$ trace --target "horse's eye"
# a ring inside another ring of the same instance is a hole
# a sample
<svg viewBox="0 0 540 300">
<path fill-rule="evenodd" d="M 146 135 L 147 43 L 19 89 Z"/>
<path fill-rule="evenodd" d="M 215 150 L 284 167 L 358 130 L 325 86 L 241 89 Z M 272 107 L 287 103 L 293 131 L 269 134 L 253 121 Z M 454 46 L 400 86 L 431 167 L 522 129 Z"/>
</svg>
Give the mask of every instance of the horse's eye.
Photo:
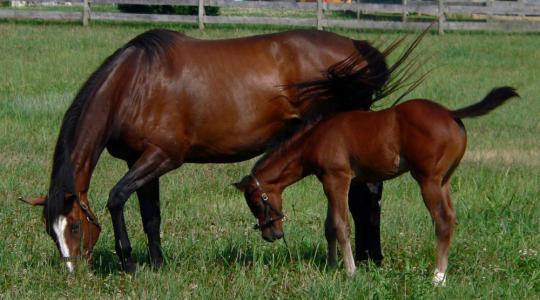
<svg viewBox="0 0 540 300">
<path fill-rule="evenodd" d="M 77 221 L 73 224 L 72 225 L 71 229 L 72 233 L 77 234 L 81 231 L 80 230 L 81 221 L 79 220 Z"/>
</svg>

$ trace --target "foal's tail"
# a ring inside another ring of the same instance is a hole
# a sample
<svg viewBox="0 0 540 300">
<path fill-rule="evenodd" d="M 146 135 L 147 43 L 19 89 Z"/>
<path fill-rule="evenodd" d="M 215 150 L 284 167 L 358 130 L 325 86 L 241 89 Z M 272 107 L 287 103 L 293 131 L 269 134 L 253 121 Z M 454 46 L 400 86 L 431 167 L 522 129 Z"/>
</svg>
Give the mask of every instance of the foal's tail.
<svg viewBox="0 0 540 300">
<path fill-rule="evenodd" d="M 452 111 L 454 118 L 459 119 L 477 117 L 487 114 L 496 108 L 504 103 L 511 98 L 516 97 L 520 97 L 519 95 L 513 87 L 499 87 L 492 90 L 479 102 L 469 106 L 456 110 Z"/>
</svg>

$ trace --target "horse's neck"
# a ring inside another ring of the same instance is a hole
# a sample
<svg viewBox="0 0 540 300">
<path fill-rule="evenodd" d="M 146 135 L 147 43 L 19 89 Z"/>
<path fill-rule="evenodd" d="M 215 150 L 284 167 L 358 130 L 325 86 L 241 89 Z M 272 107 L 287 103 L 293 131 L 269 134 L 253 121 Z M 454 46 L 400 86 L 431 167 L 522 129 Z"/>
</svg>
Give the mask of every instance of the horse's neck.
<svg viewBox="0 0 540 300">
<path fill-rule="evenodd" d="M 75 188 L 76 192 L 86 192 L 89 186 L 92 173 L 103 150 L 107 141 L 110 131 L 107 120 L 108 114 L 102 113 L 110 103 L 96 103 L 99 101 L 94 101 L 89 104 L 86 109 L 82 112 L 81 119 L 77 127 L 71 155 L 73 166 L 75 182 Z M 96 110 L 101 109 L 101 112 Z"/>
</svg>

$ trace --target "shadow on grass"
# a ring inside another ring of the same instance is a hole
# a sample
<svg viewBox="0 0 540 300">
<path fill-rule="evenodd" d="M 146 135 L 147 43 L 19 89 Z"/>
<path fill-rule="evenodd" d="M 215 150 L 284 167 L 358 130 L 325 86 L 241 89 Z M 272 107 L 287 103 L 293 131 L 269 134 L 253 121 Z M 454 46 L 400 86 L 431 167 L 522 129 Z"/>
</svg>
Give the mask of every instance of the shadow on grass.
<svg viewBox="0 0 540 300">
<path fill-rule="evenodd" d="M 252 266 L 257 264 L 268 265 L 275 267 L 289 267 L 294 264 L 305 264 L 312 265 L 322 271 L 327 270 L 326 257 L 326 249 L 321 248 L 320 245 L 313 243 L 303 243 L 293 247 L 287 247 L 284 245 L 278 249 L 271 249 L 264 247 L 258 247 L 251 245 L 242 244 L 240 245 L 229 242 L 226 246 L 220 249 L 216 256 L 216 262 L 227 267 L 241 266 L 246 267 Z"/>
<path fill-rule="evenodd" d="M 109 249 L 97 248 L 93 252 L 94 258 L 93 264 L 91 268 L 95 273 L 95 274 L 102 277 L 107 277 L 108 275 L 122 272 L 118 256 L 114 252 Z M 134 249 L 132 253 L 133 260 L 136 264 L 138 269 L 149 264 L 149 257 L 146 249 Z"/>
</svg>

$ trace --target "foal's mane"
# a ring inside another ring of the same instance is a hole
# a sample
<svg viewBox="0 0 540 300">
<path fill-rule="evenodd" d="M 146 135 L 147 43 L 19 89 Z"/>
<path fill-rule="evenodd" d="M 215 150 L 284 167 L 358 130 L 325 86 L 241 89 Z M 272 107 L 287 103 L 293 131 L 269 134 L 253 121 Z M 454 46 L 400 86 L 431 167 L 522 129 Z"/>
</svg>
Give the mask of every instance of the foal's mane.
<svg viewBox="0 0 540 300">
<path fill-rule="evenodd" d="M 276 141 L 272 142 L 265 153 L 257 160 L 252 169 L 252 173 L 253 173 L 260 168 L 264 167 L 265 163 L 270 159 L 277 156 L 281 156 L 288 152 L 289 147 L 294 144 L 301 139 L 307 136 L 308 132 L 309 132 L 320 122 L 310 122 L 312 123 L 301 124 L 295 125 L 299 127 L 297 127 L 292 129 L 287 136 L 282 136 L 282 138 Z"/>
<path fill-rule="evenodd" d="M 80 122 L 81 116 L 88 104 L 95 96 L 98 90 L 109 77 L 112 71 L 116 68 L 126 49 L 133 47 L 137 49 L 141 49 L 145 55 L 144 60 L 148 63 L 152 62 L 156 57 L 165 55 L 168 49 L 180 35 L 174 31 L 164 30 L 150 30 L 136 37 L 115 52 L 104 61 L 101 65 L 89 78 L 79 90 L 74 100 L 64 115 L 60 131 L 55 148 L 49 189 L 44 210 L 44 216 L 47 221 L 49 233 L 51 229 L 52 223 L 58 216 L 64 212 L 64 205 L 66 192 L 75 195 L 74 173 L 74 169 L 71 157 L 74 146 L 76 136 L 76 132 Z"/>
</svg>

